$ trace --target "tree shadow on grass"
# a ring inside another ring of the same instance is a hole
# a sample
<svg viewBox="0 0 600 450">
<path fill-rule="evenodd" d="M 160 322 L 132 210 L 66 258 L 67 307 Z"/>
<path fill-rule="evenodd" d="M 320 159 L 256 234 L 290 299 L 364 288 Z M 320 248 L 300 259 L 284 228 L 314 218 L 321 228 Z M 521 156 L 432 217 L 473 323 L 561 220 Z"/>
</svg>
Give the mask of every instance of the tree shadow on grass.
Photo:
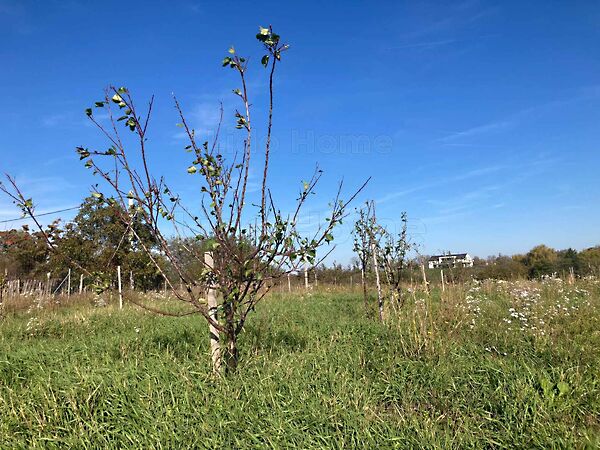
<svg viewBox="0 0 600 450">
<path fill-rule="evenodd" d="M 274 353 L 276 354 L 280 353 L 301 352 L 307 348 L 308 341 L 305 337 L 294 331 L 285 329 L 265 329 L 264 327 L 248 326 L 243 340 L 246 347 L 250 347 L 249 351 L 258 352 Z"/>
</svg>

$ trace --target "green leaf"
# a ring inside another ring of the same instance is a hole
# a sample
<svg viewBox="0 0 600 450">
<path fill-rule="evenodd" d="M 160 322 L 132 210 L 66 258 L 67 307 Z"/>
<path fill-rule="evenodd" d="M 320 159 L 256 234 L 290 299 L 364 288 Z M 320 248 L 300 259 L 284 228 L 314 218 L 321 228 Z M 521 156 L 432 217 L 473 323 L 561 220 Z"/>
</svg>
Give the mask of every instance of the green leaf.
<svg viewBox="0 0 600 450">
<path fill-rule="evenodd" d="M 269 30 L 268 28 L 264 28 L 261 26 L 259 26 L 259 34 L 265 36 L 269 35 Z"/>
<path fill-rule="evenodd" d="M 563 395 L 567 394 L 570 390 L 570 389 L 569 385 L 565 382 L 561 381 L 562 382 L 557 383 L 557 387 L 559 391 L 559 395 Z"/>
<path fill-rule="evenodd" d="M 213 250 L 219 247 L 221 245 L 213 238 L 209 239 L 208 238 L 205 242 L 206 246 L 207 249 L 212 250 Z"/>
<path fill-rule="evenodd" d="M 267 67 L 269 62 L 269 55 L 264 55 L 261 60 L 261 64 L 265 67 Z"/>
<path fill-rule="evenodd" d="M 112 100 L 113 102 L 118 104 L 124 102 L 119 94 L 115 94 L 114 96 L 113 94 Z"/>
<path fill-rule="evenodd" d="M 540 385 L 542 389 L 543 393 L 546 398 L 551 399 L 553 396 L 553 384 L 546 378 L 542 378 L 540 381 Z"/>
<path fill-rule="evenodd" d="M 91 108 L 87 108 L 85 111 L 86 115 L 88 116 L 92 116 L 92 110 Z"/>
<path fill-rule="evenodd" d="M 192 165 L 193 166 L 190 166 L 187 170 L 187 171 L 189 174 L 193 174 L 197 172 L 197 168 L 196 167 Z"/>
<path fill-rule="evenodd" d="M 235 47 L 231 46 L 228 51 L 230 54 L 234 54 L 235 52 L 234 48 Z"/>
</svg>

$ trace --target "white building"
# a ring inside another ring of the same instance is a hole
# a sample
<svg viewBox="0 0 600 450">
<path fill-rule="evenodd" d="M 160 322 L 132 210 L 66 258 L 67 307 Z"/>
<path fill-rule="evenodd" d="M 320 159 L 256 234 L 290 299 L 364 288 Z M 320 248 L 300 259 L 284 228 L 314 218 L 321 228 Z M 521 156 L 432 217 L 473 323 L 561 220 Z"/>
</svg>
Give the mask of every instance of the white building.
<svg viewBox="0 0 600 450">
<path fill-rule="evenodd" d="M 450 267 L 448 268 L 463 267 L 473 267 L 473 260 L 471 256 L 467 253 L 455 254 L 449 254 L 437 255 L 431 256 L 428 261 L 428 267 L 431 269 L 439 268 L 443 268 Z"/>
</svg>

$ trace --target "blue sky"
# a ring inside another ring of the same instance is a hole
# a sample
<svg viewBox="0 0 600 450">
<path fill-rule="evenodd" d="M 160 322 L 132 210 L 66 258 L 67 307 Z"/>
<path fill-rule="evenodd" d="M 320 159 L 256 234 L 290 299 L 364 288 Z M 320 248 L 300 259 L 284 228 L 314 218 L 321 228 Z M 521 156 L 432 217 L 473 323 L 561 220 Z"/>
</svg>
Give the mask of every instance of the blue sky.
<svg viewBox="0 0 600 450">
<path fill-rule="evenodd" d="M 266 75 L 258 63 L 261 52 L 254 38 L 259 25 L 271 24 L 290 46 L 276 80 L 275 143 L 270 184 L 283 208 L 290 207 L 301 181 L 309 176 L 317 162 L 326 174 L 307 215 L 313 223 L 326 217 L 325 209 L 341 177 L 350 191 L 370 175 L 373 179 L 359 200 L 376 199 L 379 218 L 393 229 L 402 211 L 407 211 L 414 238 L 422 244 L 422 252 L 465 251 L 481 256 L 523 252 L 541 242 L 557 248 L 584 248 L 600 243 L 600 147 L 600 2 L 558 2 L 478 1 L 438 2 L 255 2 L 137 1 L 121 2 L 0 0 L 0 170 L 14 175 L 42 212 L 78 205 L 94 181 L 73 150 L 76 145 L 105 148 L 106 144 L 86 120 L 83 110 L 101 98 L 103 88 L 110 84 L 127 86 L 140 103 L 155 93 L 156 108 L 151 127 L 151 157 L 155 174 L 164 175 L 193 206 L 199 188 L 185 172 L 189 162 L 170 95 L 176 93 L 194 126 L 208 136 L 215 126 L 219 101 L 223 101 L 228 125 L 224 145 L 235 146 L 239 138 L 231 127 L 236 100 L 230 91 L 239 84 L 232 71 L 221 68 L 220 62 L 230 45 L 251 58 L 250 86 L 258 118 L 265 115 Z M 346 262 L 351 258 L 351 216 L 339 232 L 335 260 Z M 18 211 L 5 199 L 0 197 L 0 220 L 18 216 Z M 0 230 L 16 224 L 0 224 Z"/>
</svg>

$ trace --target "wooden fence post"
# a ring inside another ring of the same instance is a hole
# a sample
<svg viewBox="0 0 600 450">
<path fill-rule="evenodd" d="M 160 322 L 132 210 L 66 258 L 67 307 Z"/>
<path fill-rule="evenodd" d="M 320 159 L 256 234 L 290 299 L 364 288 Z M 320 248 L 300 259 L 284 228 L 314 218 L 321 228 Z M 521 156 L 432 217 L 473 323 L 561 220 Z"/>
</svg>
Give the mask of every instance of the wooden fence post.
<svg viewBox="0 0 600 450">
<path fill-rule="evenodd" d="M 122 285 L 121 272 L 121 268 L 120 264 L 117 268 L 118 282 L 119 302 L 119 309 L 122 309 L 123 307 Z"/>
<path fill-rule="evenodd" d="M 123 307 L 122 287 L 121 272 L 121 268 L 120 264 L 117 268 L 118 283 L 119 303 L 119 309 L 122 309 Z"/>
<path fill-rule="evenodd" d="M 424 264 L 421 264 L 421 269 L 424 287 L 427 294 L 428 296 L 429 294 L 429 284 L 427 280 L 426 275 Z"/>
<path fill-rule="evenodd" d="M 0 276 L 0 320 L 4 318 L 4 292 L 6 284 L 6 275 L 4 276 Z"/>
<path fill-rule="evenodd" d="M 79 294 L 81 295 L 83 291 L 83 285 L 84 275 L 82 274 L 80 275 L 79 290 Z"/>
<path fill-rule="evenodd" d="M 291 293 L 291 284 L 290 275 L 288 272 L 287 276 L 288 290 L 289 293 Z"/>
<path fill-rule="evenodd" d="M 378 263 L 377 254 L 377 249 L 372 238 L 371 241 L 371 248 L 375 273 L 376 277 L 376 281 L 378 300 L 379 316 L 382 323 L 384 320 L 384 307 L 380 279 Z"/>
<path fill-rule="evenodd" d="M 445 282 L 443 269 L 440 269 L 441 280 L 441 284 L 442 292 L 446 291 L 445 290 Z"/>
<path fill-rule="evenodd" d="M 67 274 L 68 279 L 67 284 L 67 297 L 70 297 L 71 291 L 71 270 L 69 267 L 68 272 L 68 276 Z"/>
<path fill-rule="evenodd" d="M 47 272 L 46 277 L 47 277 L 46 290 L 46 295 L 49 296 L 50 296 L 51 292 L 50 280 L 51 274 L 50 272 Z"/>
<path fill-rule="evenodd" d="M 304 268 L 304 273 L 305 289 L 308 290 L 309 288 L 308 274 L 308 270 L 306 266 Z"/>
</svg>

